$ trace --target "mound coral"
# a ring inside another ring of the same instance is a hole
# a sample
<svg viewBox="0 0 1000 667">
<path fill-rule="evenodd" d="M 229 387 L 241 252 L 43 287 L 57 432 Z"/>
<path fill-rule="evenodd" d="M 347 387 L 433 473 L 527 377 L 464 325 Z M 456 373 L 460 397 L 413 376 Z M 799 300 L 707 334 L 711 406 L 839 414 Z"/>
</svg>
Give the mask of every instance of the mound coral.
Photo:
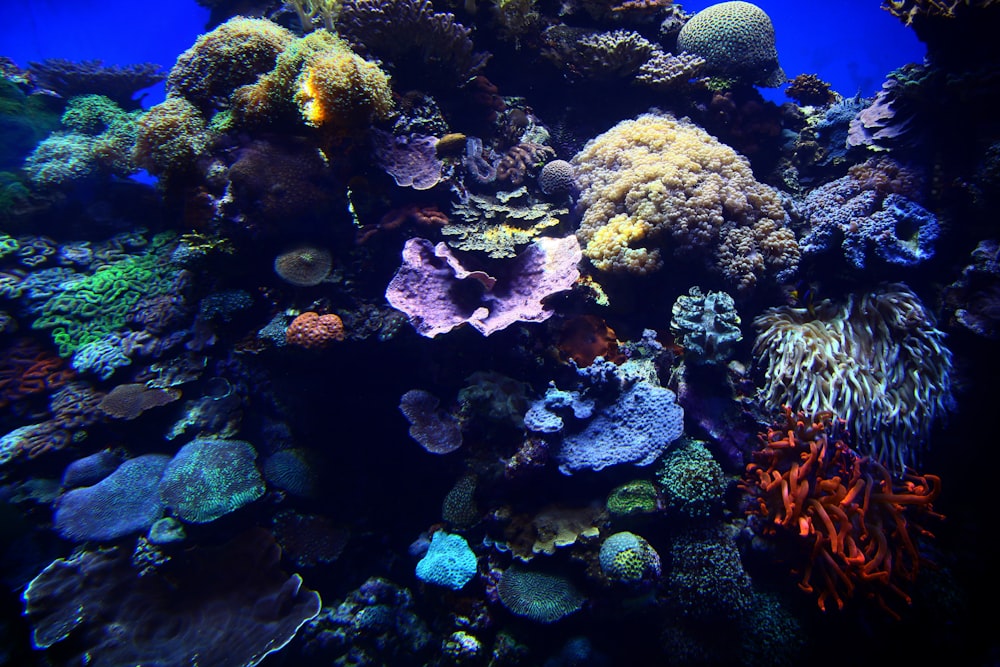
<svg viewBox="0 0 1000 667">
<path fill-rule="evenodd" d="M 756 181 L 747 160 L 692 123 L 663 114 L 644 114 L 636 119 L 624 121 L 589 142 L 573 159 L 582 191 L 578 203 L 583 215 L 578 233 L 586 255 L 598 270 L 643 275 L 659 270 L 664 264 L 663 250 L 673 250 L 675 255 L 708 255 L 712 263 L 731 282 L 743 290 L 752 287 L 767 273 L 783 279 L 796 269 L 800 253 L 793 233 L 785 226 L 786 218 L 778 192 Z"/>
<path fill-rule="evenodd" d="M 599 560 L 602 573 L 612 582 L 635 586 L 645 582 L 650 583 L 655 582 L 661 574 L 660 556 L 643 537 L 627 531 L 621 531 L 608 536 L 602 544 L 599 555 Z"/>
<path fill-rule="evenodd" d="M 656 475 L 663 490 L 664 503 L 667 509 L 681 516 L 691 519 L 707 518 L 721 510 L 728 481 L 723 470 L 707 448 L 700 441 L 686 439 L 683 444 L 672 449 L 664 458 L 662 467 Z"/>
<path fill-rule="evenodd" d="M 932 425 L 951 409 L 953 400 L 951 391 L 952 353 L 944 344 L 945 334 L 935 327 L 933 316 L 907 286 L 897 283 L 860 295 L 851 295 L 840 307 L 826 301 L 813 308 L 778 307 L 767 311 L 753 321 L 759 332 L 753 352 L 765 375 L 763 398 L 768 408 L 776 411 L 785 405 L 796 405 L 808 413 L 830 412 L 846 420 L 849 428 L 864 453 L 899 471 L 914 464 L 928 440 Z"/>
<path fill-rule="evenodd" d="M 170 459 L 168 455 L 148 454 L 125 461 L 110 475 L 90 486 L 72 489 L 61 496 L 55 504 L 54 527 L 64 538 L 76 541 L 109 541 L 123 536 L 148 530 L 163 515 L 164 507 L 157 491 L 160 478 Z"/>
<path fill-rule="evenodd" d="M 622 484 L 611 491 L 605 503 L 608 511 L 611 515 L 620 517 L 653 513 L 660 508 L 660 496 L 655 484 L 648 480 L 639 479 Z"/>
<path fill-rule="evenodd" d="M 159 494 L 165 504 L 178 519 L 193 523 L 208 523 L 253 501 L 263 494 L 265 485 L 255 465 L 256 451 L 249 442 L 211 438 L 198 438 L 181 448 L 167 466 L 159 485 Z"/>
<path fill-rule="evenodd" d="M 312 350 L 325 349 L 337 341 L 343 341 L 345 337 L 344 326 L 340 317 L 333 313 L 320 315 L 310 310 L 299 315 L 290 323 L 286 333 L 286 343 L 292 345 Z"/>
<path fill-rule="evenodd" d="M 193 46 L 179 57 L 167 77 L 167 89 L 170 97 L 181 97 L 196 106 L 204 113 L 227 108 L 230 95 L 240 86 L 252 83 L 261 75 L 272 69 L 278 56 L 296 37 L 293 33 L 268 20 L 236 16 L 198 38 Z"/>
<path fill-rule="evenodd" d="M 183 173 L 189 168 L 192 161 L 207 148 L 210 139 L 204 118 L 199 111 L 191 102 L 179 97 L 168 97 L 165 101 L 154 106 L 139 120 L 134 156 L 137 164 L 154 175 L 161 176 Z"/>
<path fill-rule="evenodd" d="M 900 618 L 886 598 L 890 595 L 909 604 L 911 600 L 899 585 L 915 580 L 922 558 L 915 537 L 931 535 L 911 521 L 917 515 L 941 518 L 931 508 L 940 491 L 940 481 L 936 476 L 907 473 L 895 478 L 886 467 L 869 457 L 860 456 L 841 439 L 839 426 L 828 411 L 809 416 L 785 406 L 784 418 L 763 434 L 764 448 L 755 455 L 755 461 L 747 466 L 743 482 L 752 499 L 747 512 L 763 521 L 758 534 L 773 536 L 780 533 L 790 534 L 806 545 L 796 569 L 803 574 L 798 587 L 810 594 L 818 589 L 817 605 L 825 611 L 831 602 L 840 610 L 851 597 L 868 597 L 896 619 Z"/>
<path fill-rule="evenodd" d="M 323 248 L 310 245 L 302 245 L 281 253 L 274 259 L 274 269 L 276 274 L 290 284 L 303 287 L 314 286 L 323 281 L 328 275 L 332 266 L 332 258 L 330 252 Z"/>
<path fill-rule="evenodd" d="M 461 589 L 475 576 L 477 569 L 477 559 L 466 540 L 460 535 L 438 531 L 432 536 L 430 545 L 426 553 L 416 566 L 416 576 L 422 581 L 457 590 Z"/>
<path fill-rule="evenodd" d="M 678 35 L 677 45 L 679 50 L 705 58 L 705 70 L 713 75 L 757 85 L 775 87 L 785 83 L 786 77 L 778 62 L 773 25 L 767 14 L 753 3 L 739 1 L 717 3 L 698 12 L 685 23 Z"/>
<path fill-rule="evenodd" d="M 526 569 L 515 564 L 503 572 L 497 586 L 497 592 L 504 607 L 515 614 L 540 623 L 553 623 L 579 610 L 586 599 L 571 581 L 562 575 Z"/>
</svg>

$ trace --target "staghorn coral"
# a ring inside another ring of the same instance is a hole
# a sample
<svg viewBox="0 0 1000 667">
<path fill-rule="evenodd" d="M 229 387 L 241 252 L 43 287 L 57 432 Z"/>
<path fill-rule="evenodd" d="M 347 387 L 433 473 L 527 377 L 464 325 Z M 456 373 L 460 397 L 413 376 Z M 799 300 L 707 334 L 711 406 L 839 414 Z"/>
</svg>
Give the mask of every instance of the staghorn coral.
<svg viewBox="0 0 1000 667">
<path fill-rule="evenodd" d="M 891 284 L 863 294 L 852 294 L 839 306 L 826 301 L 809 308 L 776 307 L 767 311 L 753 321 L 758 333 L 753 353 L 765 376 L 762 398 L 768 409 L 777 410 L 784 405 L 794 405 L 809 413 L 831 412 L 844 420 L 865 454 L 900 472 L 915 463 L 929 438 L 931 427 L 952 408 L 952 353 L 944 344 L 945 334 L 934 327 L 934 318 L 915 294 L 903 284 Z"/>
<path fill-rule="evenodd" d="M 898 621 L 900 615 L 891 608 L 887 599 L 900 599 L 907 604 L 912 600 L 900 585 L 914 581 L 922 559 L 917 538 L 930 536 L 929 532 L 913 524 L 913 514 L 940 518 L 931 507 L 940 492 L 940 478 L 908 473 L 895 477 L 879 461 L 857 454 L 841 436 L 840 426 L 829 411 L 808 415 L 785 406 L 782 419 L 762 435 L 764 446 L 747 467 L 742 484 L 750 495 L 748 513 L 760 519 L 757 533 L 765 538 L 792 534 L 801 547 L 789 552 L 797 571 L 803 573 L 798 587 L 808 593 L 817 592 L 817 604 L 824 612 L 831 602 L 840 610 L 853 596 L 869 598 Z"/>
<path fill-rule="evenodd" d="M 705 58 L 705 71 L 712 75 L 761 86 L 776 87 L 785 82 L 786 77 L 778 62 L 773 25 L 765 12 L 751 2 L 731 1 L 714 4 L 696 13 L 686 22 L 678 35 L 677 45 L 680 51 L 690 53 Z"/>
<path fill-rule="evenodd" d="M 313 350 L 318 350 L 327 348 L 335 342 L 344 340 L 345 336 L 344 326 L 340 317 L 332 312 L 321 315 L 315 312 L 308 311 L 299 315 L 290 323 L 286 332 L 286 344 Z"/>
<path fill-rule="evenodd" d="M 135 99 L 136 93 L 163 80 L 167 76 L 160 72 L 160 66 L 154 63 L 145 63 L 122 66 L 117 65 L 105 66 L 101 60 L 91 60 L 76 62 L 59 58 L 50 58 L 42 61 L 29 63 L 29 72 L 32 82 L 39 88 L 51 91 L 66 99 L 89 94 L 105 96 L 124 109 L 138 109 L 141 104 L 141 98 Z"/>
<path fill-rule="evenodd" d="M 558 24 L 546 29 L 541 36 L 546 46 L 542 52 L 543 56 L 575 80 L 593 82 L 609 82 L 629 79 L 635 75 L 643 65 L 660 51 L 659 47 L 635 31 L 621 29 L 605 32 L 594 32 Z"/>
<path fill-rule="evenodd" d="M 430 0 L 344 0 L 338 27 L 339 32 L 360 53 L 376 58 L 385 63 L 391 73 L 404 87 L 433 88 L 465 83 L 484 67 L 489 57 L 487 53 L 477 52 L 470 37 L 471 30 L 457 22 L 452 14 L 435 12 Z"/>
<path fill-rule="evenodd" d="M 199 36 L 194 45 L 178 57 L 167 78 L 168 97 L 182 97 L 205 114 L 228 108 L 230 95 L 240 86 L 252 83 L 261 75 L 272 69 L 278 56 L 295 38 L 293 33 L 268 20 L 235 16 L 206 34 Z"/>
<path fill-rule="evenodd" d="M 598 270 L 643 275 L 659 270 L 664 264 L 663 250 L 672 249 L 676 255 L 707 255 L 710 262 L 740 289 L 750 289 L 765 275 L 787 276 L 796 269 L 800 252 L 793 233 L 785 225 L 786 216 L 777 192 L 755 180 L 747 160 L 687 120 L 678 120 L 666 114 L 647 114 L 623 122 L 589 142 L 573 159 L 581 189 L 578 205 L 584 214 L 578 232 L 585 254 Z"/>
</svg>

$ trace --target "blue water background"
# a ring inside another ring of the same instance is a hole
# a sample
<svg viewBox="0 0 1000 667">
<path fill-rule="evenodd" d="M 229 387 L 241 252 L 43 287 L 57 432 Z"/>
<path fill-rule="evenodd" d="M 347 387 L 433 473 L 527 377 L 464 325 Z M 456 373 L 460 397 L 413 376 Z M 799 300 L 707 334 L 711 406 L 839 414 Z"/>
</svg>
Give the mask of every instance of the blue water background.
<svg viewBox="0 0 1000 667">
<path fill-rule="evenodd" d="M 54 57 L 75 60 L 102 59 L 106 65 L 156 62 L 168 70 L 179 54 L 188 48 L 205 29 L 209 11 L 192 1 L 168 0 L 150 4 L 107 0 L 4 0 L 0 5 L 0 55 L 7 55 L 24 68 L 30 62 Z M 926 50 L 913 33 L 879 6 L 879 0 L 760 0 L 756 4 L 769 14 L 775 26 L 779 59 L 789 78 L 801 73 L 817 74 L 845 96 L 875 94 L 888 72 L 909 62 L 922 62 Z M 163 84 L 151 89 L 144 101 L 147 107 L 163 99 Z M 692 13 L 714 3 L 710 0 L 681 3 L 685 10 Z M 786 101 L 780 90 L 764 91 L 768 99 L 778 102 Z"/>
</svg>

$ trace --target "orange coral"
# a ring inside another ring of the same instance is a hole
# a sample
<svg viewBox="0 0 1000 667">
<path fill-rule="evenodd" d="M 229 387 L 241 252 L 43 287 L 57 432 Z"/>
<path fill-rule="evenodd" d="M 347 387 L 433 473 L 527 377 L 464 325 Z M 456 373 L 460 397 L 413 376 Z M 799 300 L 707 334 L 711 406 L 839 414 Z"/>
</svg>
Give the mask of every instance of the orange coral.
<svg viewBox="0 0 1000 667">
<path fill-rule="evenodd" d="M 287 344 L 314 350 L 323 349 L 329 346 L 335 341 L 342 341 L 345 337 L 345 333 L 343 323 L 340 317 L 332 313 L 321 315 L 315 312 L 308 311 L 301 314 L 292 321 L 286 331 L 286 340 Z"/>
<path fill-rule="evenodd" d="M 594 315 L 584 314 L 567 320 L 562 326 L 557 345 L 563 359 L 571 359 L 581 368 L 591 365 L 598 356 L 619 364 L 625 361 L 624 355 L 620 353 L 615 332 L 606 323 L 603 319 Z"/>
<path fill-rule="evenodd" d="M 900 615 L 890 607 L 884 595 L 889 593 L 909 604 L 910 598 L 899 585 L 915 579 L 922 559 L 914 536 L 933 536 L 910 520 L 916 513 L 943 519 L 931 508 L 940 491 L 940 479 L 933 475 L 906 474 L 896 480 L 884 466 L 869 457 L 861 457 L 835 435 L 844 422 L 835 421 L 830 413 L 820 413 L 808 419 L 802 412 L 795 414 L 786 405 L 783 423 L 767 431 L 764 448 L 747 467 L 742 484 L 754 499 L 747 513 L 764 519 L 763 534 L 773 536 L 783 531 L 803 545 L 800 588 L 809 594 L 818 589 L 818 606 L 825 611 L 831 602 L 842 609 L 846 600 L 861 592 L 897 620 Z"/>
<path fill-rule="evenodd" d="M 60 387 L 75 376 L 75 371 L 65 366 L 65 360 L 47 351 L 30 339 L 24 338 L 11 345 L 0 357 L 0 407 L 5 407 L 12 402 L 20 400 L 30 395 L 38 394 Z"/>
</svg>

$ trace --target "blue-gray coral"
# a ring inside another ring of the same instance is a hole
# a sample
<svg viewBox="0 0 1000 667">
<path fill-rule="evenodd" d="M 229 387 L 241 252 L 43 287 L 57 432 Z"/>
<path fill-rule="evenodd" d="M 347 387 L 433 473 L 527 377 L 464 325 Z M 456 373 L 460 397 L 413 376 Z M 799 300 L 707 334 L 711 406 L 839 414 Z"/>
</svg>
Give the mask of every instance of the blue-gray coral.
<svg viewBox="0 0 1000 667">
<path fill-rule="evenodd" d="M 725 364 L 733 353 L 733 348 L 742 338 L 740 326 L 741 322 L 732 297 L 725 292 L 710 291 L 705 295 L 698 286 L 691 286 L 688 295 L 680 295 L 672 306 L 671 328 L 684 351 L 685 359 L 693 363 L 714 365 Z"/>
<path fill-rule="evenodd" d="M 640 380 L 627 390 L 611 405 L 601 410 L 589 421 L 581 432 L 564 437 L 558 456 L 560 463 L 559 468 L 565 475 L 587 469 L 598 471 L 610 466 L 630 463 L 641 466 L 649 465 L 659 458 L 665 449 L 683 433 L 683 409 L 678 405 L 673 391 Z"/>
<path fill-rule="evenodd" d="M 238 440 L 198 438 L 180 449 L 167 466 L 159 486 L 159 496 L 178 519 L 194 523 L 207 523 L 236 510 L 261 496 L 265 488 L 264 482 L 255 464 L 257 453 L 250 443 Z"/>
</svg>

